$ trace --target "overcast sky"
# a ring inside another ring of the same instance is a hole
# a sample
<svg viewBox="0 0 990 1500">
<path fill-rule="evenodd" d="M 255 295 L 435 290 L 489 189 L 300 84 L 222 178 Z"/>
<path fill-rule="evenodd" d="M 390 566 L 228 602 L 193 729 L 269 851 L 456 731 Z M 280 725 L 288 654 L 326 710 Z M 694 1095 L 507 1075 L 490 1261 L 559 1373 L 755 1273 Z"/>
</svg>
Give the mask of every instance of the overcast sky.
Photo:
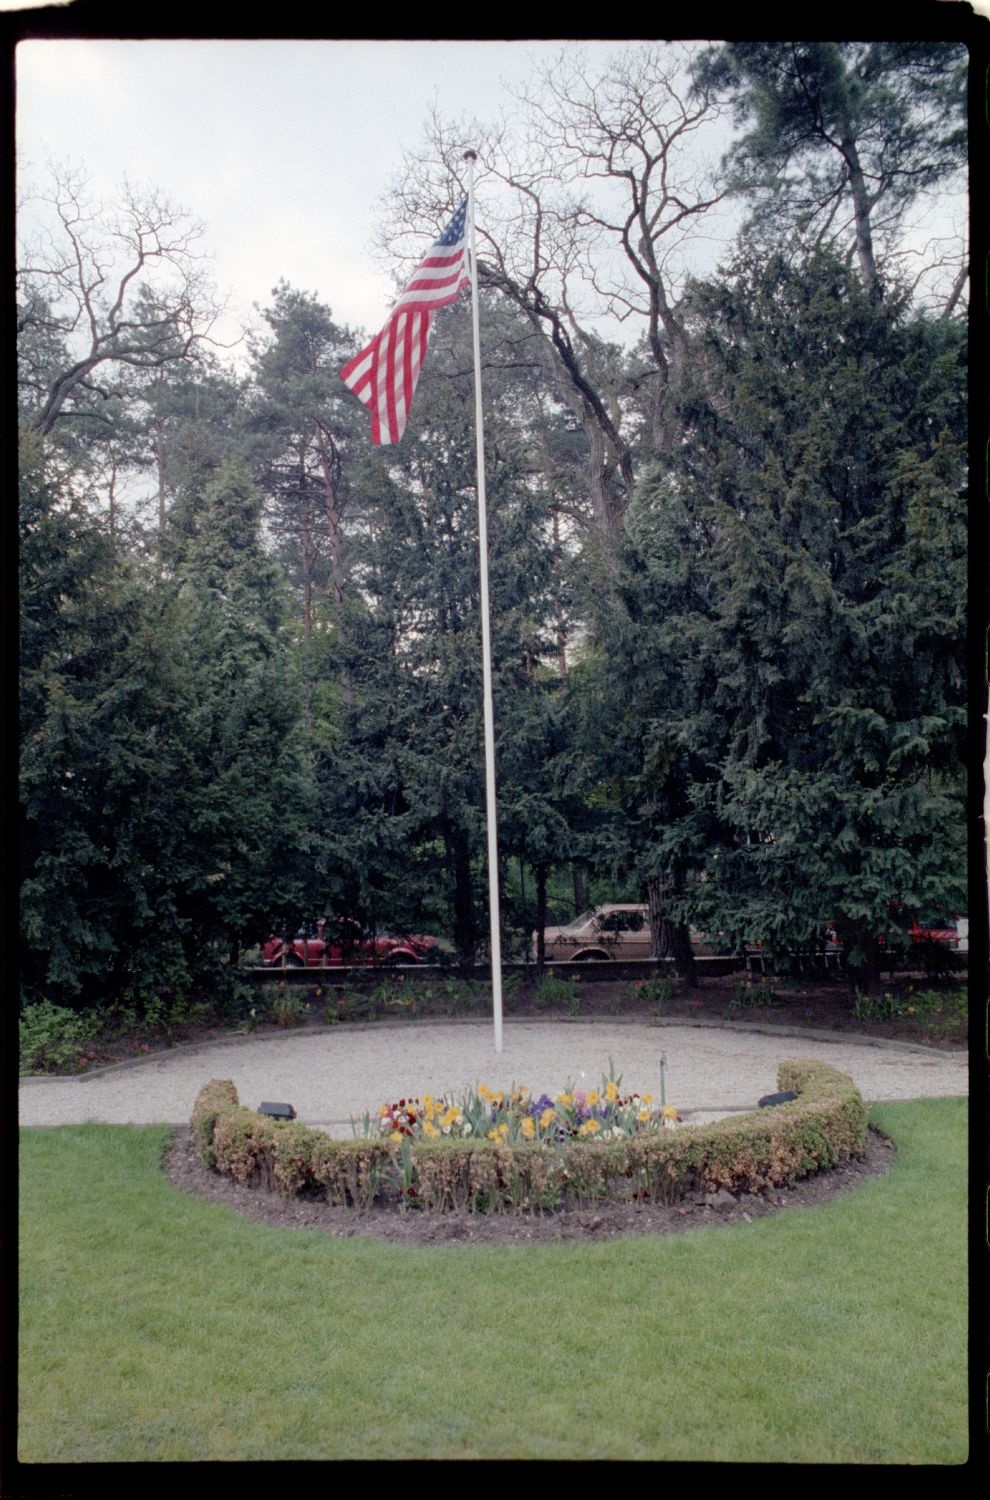
<svg viewBox="0 0 990 1500">
<path fill-rule="evenodd" d="M 87 167 L 97 192 L 109 198 L 122 177 L 153 184 L 204 220 L 218 287 L 230 293 L 233 312 L 246 320 L 255 301 L 265 306 L 279 277 L 329 303 L 337 320 L 375 330 L 384 321 L 393 289 L 387 264 L 370 259 L 379 206 L 405 150 L 421 142 L 426 116 L 435 103 L 445 116 L 473 115 L 491 120 L 513 102 L 506 85 L 523 81 L 537 62 L 580 44 L 597 62 L 631 43 L 268 41 L 30 41 L 17 48 L 17 154 L 22 183 L 38 177 L 48 155 Z"/>
<path fill-rule="evenodd" d="M 48 156 L 88 170 L 94 194 L 110 202 L 121 179 L 155 186 L 204 221 L 215 280 L 231 311 L 219 334 L 229 342 L 254 318 L 252 304 L 268 305 L 279 278 L 329 304 L 337 321 L 375 332 L 383 323 L 394 291 L 392 273 L 405 269 L 372 250 L 384 200 L 405 151 L 422 143 L 426 118 L 435 105 L 444 117 L 475 116 L 485 123 L 514 108 L 512 89 L 563 49 L 583 49 L 593 70 L 637 42 L 199 41 L 28 40 L 17 47 L 17 155 L 21 187 L 41 178 Z M 725 242 L 693 234 L 690 249 L 693 271 L 712 271 Z M 965 201 L 936 208 L 954 229 L 962 228 Z M 30 230 L 28 209 L 20 228 Z M 484 187 L 477 208 L 482 222 Z"/>
</svg>

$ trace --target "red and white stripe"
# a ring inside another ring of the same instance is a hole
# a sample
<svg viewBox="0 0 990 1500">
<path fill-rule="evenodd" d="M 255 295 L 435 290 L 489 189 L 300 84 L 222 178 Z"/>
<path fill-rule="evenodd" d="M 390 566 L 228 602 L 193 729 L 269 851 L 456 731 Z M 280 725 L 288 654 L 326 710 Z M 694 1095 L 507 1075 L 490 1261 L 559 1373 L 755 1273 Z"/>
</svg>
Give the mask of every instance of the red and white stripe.
<svg viewBox="0 0 990 1500">
<path fill-rule="evenodd" d="M 368 345 L 341 370 L 341 378 L 371 411 L 373 444 L 389 444 L 399 442 L 405 427 L 427 346 L 433 315 L 438 309 L 453 302 L 470 279 L 467 267 L 465 236 L 448 246 L 435 242 L 399 298 L 385 326 Z"/>
</svg>

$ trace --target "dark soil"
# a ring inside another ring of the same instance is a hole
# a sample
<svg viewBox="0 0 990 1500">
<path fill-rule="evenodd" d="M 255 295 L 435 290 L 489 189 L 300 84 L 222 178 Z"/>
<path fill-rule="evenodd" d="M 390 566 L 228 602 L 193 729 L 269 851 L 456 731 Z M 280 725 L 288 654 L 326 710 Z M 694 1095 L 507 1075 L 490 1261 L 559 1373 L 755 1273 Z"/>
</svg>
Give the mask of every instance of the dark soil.
<svg viewBox="0 0 990 1500">
<path fill-rule="evenodd" d="M 577 988 L 580 1017 L 608 1019 L 616 1015 L 661 1017 L 670 1020 L 740 1021 L 847 1033 L 851 1037 L 872 1036 L 929 1046 L 939 1050 L 956 1050 L 967 1046 L 966 982 L 934 984 L 920 976 L 904 976 L 888 989 L 900 1013 L 871 1018 L 856 1015 L 848 982 L 844 979 L 795 981 L 768 980 L 771 1003 L 755 1003 L 760 991 L 747 993 L 738 975 L 700 978 L 693 986 L 676 979 L 671 1000 L 660 1007 L 637 998 L 634 984 L 582 979 Z M 565 1004 L 539 1013 L 522 993 L 514 1013 L 538 1013 L 559 1017 L 572 1013 Z M 918 995 L 936 992 L 943 1009 L 939 1013 L 928 1003 L 918 1003 Z"/>
<path fill-rule="evenodd" d="M 793 1186 L 752 1193 L 689 1194 L 682 1203 L 669 1207 L 651 1204 L 605 1204 L 544 1214 L 430 1214 L 386 1205 L 365 1212 L 330 1205 L 317 1195 L 292 1198 L 261 1188 L 240 1185 L 206 1167 L 195 1152 L 189 1128 L 177 1129 L 165 1156 L 164 1169 L 169 1181 L 178 1189 L 230 1207 L 248 1219 L 275 1227 L 311 1229 L 341 1237 L 369 1237 L 398 1243 L 496 1245 L 608 1240 L 630 1235 L 682 1233 L 693 1229 L 758 1220 L 791 1208 L 820 1205 L 874 1177 L 885 1175 L 896 1157 L 893 1142 L 871 1126 L 863 1155 L 835 1168 L 798 1181 Z"/>
<path fill-rule="evenodd" d="M 856 1015 L 848 982 L 842 977 L 771 981 L 772 1003 L 758 1003 L 761 994 L 746 991 L 739 975 L 701 978 L 694 986 L 675 979 L 671 999 L 659 1005 L 644 999 L 633 981 L 603 979 L 596 974 L 576 983 L 574 999 L 541 1007 L 534 983 L 528 983 L 504 1003 L 505 1018 L 587 1019 L 642 1018 L 711 1022 L 740 1021 L 846 1033 L 850 1038 L 871 1036 L 918 1044 L 938 1050 L 957 1050 L 967 1047 L 966 980 L 933 981 L 920 975 L 904 975 L 889 984 L 893 1007 L 877 1006 L 874 1016 Z M 299 998 L 303 1011 L 294 1024 L 323 1023 L 329 1009 L 339 1024 L 377 1019 L 408 1020 L 489 1017 L 491 1002 L 485 990 L 474 1003 L 447 1003 L 430 992 L 429 981 L 410 974 L 385 976 L 402 994 L 394 1004 L 374 1000 L 374 988 L 349 986 L 314 972 L 312 984 L 292 984 L 291 992 Z M 179 1045 L 201 1042 L 248 1030 L 244 1019 L 236 1024 L 208 1012 L 195 1021 L 173 1025 L 168 1032 L 147 1030 L 99 1039 L 83 1071 Z M 258 990 L 256 1036 L 277 1029 L 265 1013 L 264 991 Z M 279 981 L 273 976 L 269 998 Z"/>
</svg>

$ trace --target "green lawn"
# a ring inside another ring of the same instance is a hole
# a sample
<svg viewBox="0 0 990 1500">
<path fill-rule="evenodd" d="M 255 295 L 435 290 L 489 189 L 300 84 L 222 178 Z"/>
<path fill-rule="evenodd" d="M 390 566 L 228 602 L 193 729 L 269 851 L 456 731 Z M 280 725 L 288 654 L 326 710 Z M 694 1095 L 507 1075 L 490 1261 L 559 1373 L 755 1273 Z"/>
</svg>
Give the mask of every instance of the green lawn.
<svg viewBox="0 0 990 1500">
<path fill-rule="evenodd" d="M 95 1126 L 22 1131 L 20 1459 L 27 1462 L 455 1457 L 959 1463 L 967 1458 L 965 1101 L 939 1100 L 877 1107 L 874 1120 L 896 1138 L 900 1157 L 890 1176 L 816 1210 L 796 1210 L 750 1225 L 588 1246 L 406 1248 L 251 1225 L 230 1211 L 177 1193 L 157 1170 L 167 1129 Z"/>
</svg>

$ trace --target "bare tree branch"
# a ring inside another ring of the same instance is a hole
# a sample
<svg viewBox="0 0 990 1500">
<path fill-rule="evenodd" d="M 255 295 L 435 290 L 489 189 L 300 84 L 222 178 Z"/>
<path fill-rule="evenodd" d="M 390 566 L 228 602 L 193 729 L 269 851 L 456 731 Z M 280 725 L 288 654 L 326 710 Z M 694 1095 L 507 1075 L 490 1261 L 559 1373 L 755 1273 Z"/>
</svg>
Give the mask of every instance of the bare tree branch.
<svg viewBox="0 0 990 1500">
<path fill-rule="evenodd" d="M 83 172 L 61 164 L 49 163 L 49 185 L 35 197 L 51 227 L 43 226 L 21 259 L 19 293 L 25 319 L 40 315 L 47 330 L 62 339 L 70 362 L 49 376 L 32 418 L 35 429 L 47 435 L 59 420 L 75 414 L 76 402 L 92 372 L 105 364 L 152 370 L 174 361 L 192 359 L 209 337 L 222 310 L 204 273 L 204 255 L 198 248 L 204 226 L 154 189 L 140 191 L 125 180 L 116 209 L 90 204 Z"/>
</svg>

